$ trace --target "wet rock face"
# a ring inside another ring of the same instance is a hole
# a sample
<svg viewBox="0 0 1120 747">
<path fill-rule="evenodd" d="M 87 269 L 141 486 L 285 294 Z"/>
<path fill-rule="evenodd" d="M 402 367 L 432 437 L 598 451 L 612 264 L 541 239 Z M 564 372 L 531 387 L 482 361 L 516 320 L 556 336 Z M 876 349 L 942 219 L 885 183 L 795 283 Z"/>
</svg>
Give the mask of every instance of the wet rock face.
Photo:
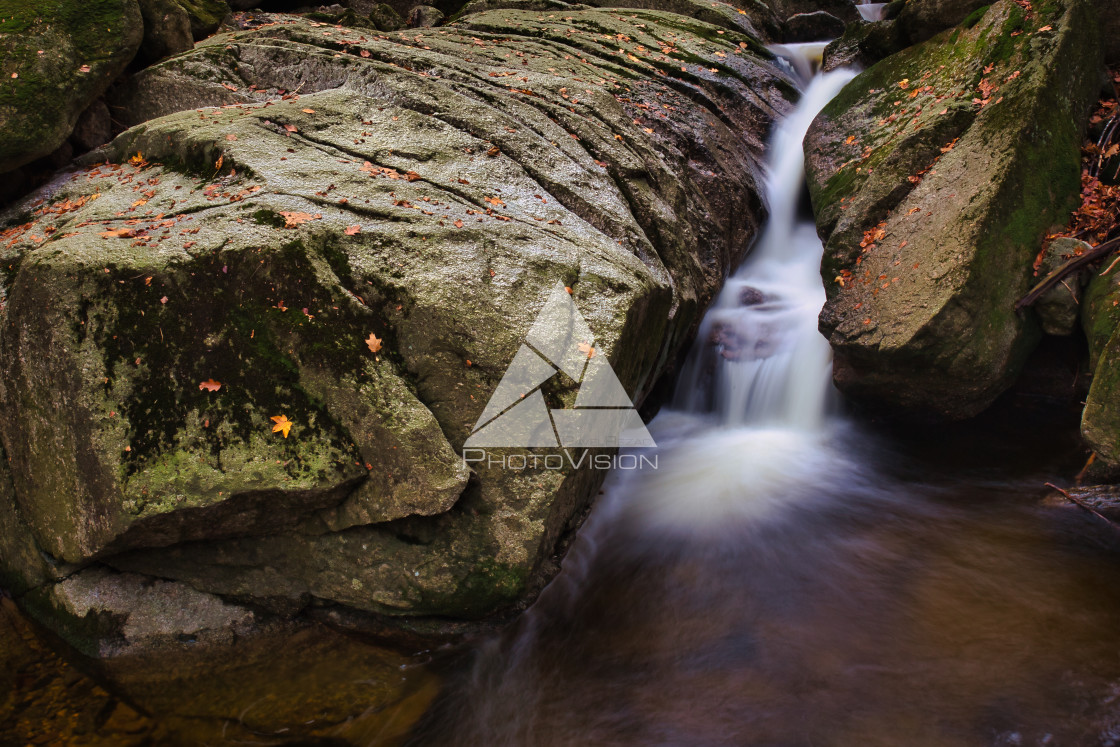
<svg viewBox="0 0 1120 747">
<path fill-rule="evenodd" d="M 819 232 L 826 242 L 823 272 L 829 297 L 819 321 L 835 352 L 835 381 L 847 394 L 870 405 L 928 417 L 968 417 L 984 408 L 1011 383 L 1040 333 L 1035 315 L 1015 313 L 1014 305 L 1031 284 L 1031 265 L 1047 229 L 1065 224 L 1079 190 L 1080 129 L 1096 90 L 1101 56 L 1091 4 L 1082 0 L 1053 4 L 1029 17 L 1014 2 L 997 2 L 971 26 L 951 30 L 881 61 L 852 81 L 813 123 L 805 142 L 809 185 Z"/>
<path fill-rule="evenodd" d="M 846 24 L 835 16 L 821 11 L 816 12 L 797 14 L 787 19 L 785 41 L 793 43 L 802 42 L 827 41 L 843 35 Z"/>
<path fill-rule="evenodd" d="M 140 0 L 140 8 L 144 23 L 144 33 L 141 49 L 142 58 L 150 63 L 193 48 L 193 39 L 191 27 L 191 19 L 183 7 L 173 0 Z"/>
<path fill-rule="evenodd" d="M 141 44 L 143 24 L 137 0 L 90 0 L 86 2 L 37 3 L 20 1 L 6 4 L 0 29 L 0 173 L 10 171 L 51 153 L 66 141 L 83 111 L 99 96 L 134 57 Z"/>
<path fill-rule="evenodd" d="M 7 574 L 38 588 L 95 560 L 119 570 L 183 582 L 199 592 L 237 597 L 290 614 L 315 601 L 393 617 L 477 618 L 516 603 L 542 582 L 558 539 L 602 477 L 586 470 L 509 470 L 462 462 L 461 447 L 556 282 L 571 288 L 574 300 L 630 395 L 639 401 L 688 337 L 731 266 L 743 256 L 763 215 L 755 181 L 766 132 L 794 92 L 754 39 L 731 29 L 654 11 L 581 10 L 555 15 L 503 10 L 470 15 L 453 26 L 386 34 L 273 15 L 263 27 L 215 37 L 136 75 L 114 107 L 138 124 L 0 219 L 0 435 L 11 471 L 9 512 L 0 514 L 18 553 L 0 552 Z M 572 406 L 576 385 L 559 380 L 549 391 L 552 407 Z"/>
<path fill-rule="evenodd" d="M 1083 437 L 1099 458 L 1096 475 L 1101 479 L 1117 480 L 1120 476 L 1120 378 L 1117 374 L 1120 358 L 1120 274 L 1114 266 L 1109 272 L 1094 276 L 1085 291 L 1084 301 L 1081 305 L 1081 324 L 1089 345 L 1089 366 L 1093 373 L 1092 382 L 1083 413 L 1081 426 Z"/>
</svg>

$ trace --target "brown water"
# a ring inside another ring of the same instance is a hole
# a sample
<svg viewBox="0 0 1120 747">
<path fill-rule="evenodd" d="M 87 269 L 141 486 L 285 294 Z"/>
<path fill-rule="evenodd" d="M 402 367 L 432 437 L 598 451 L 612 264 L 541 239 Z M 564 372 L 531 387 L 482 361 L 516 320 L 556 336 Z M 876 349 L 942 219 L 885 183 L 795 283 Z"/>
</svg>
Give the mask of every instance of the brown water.
<svg viewBox="0 0 1120 747">
<path fill-rule="evenodd" d="M 643 519 L 658 503 L 657 486 L 666 476 L 615 481 L 566 559 L 562 574 L 504 637 L 480 645 L 453 667 L 444 690 L 412 744 L 499 745 L 784 745 L 827 746 L 1120 745 L 1120 536 L 1112 526 L 1073 507 L 1043 508 L 1036 504 L 1063 455 L 1038 421 L 1033 432 L 1017 422 L 1005 431 L 946 429 L 910 440 L 907 456 L 849 427 L 831 433 L 853 459 L 836 459 L 828 476 L 794 475 L 783 495 L 785 508 L 722 512 L 720 522 L 698 521 L 693 529 Z M 935 445 L 956 469 L 929 470 L 925 447 Z M 751 502 L 754 485 L 743 484 L 742 493 Z M 697 500 L 707 478 L 697 476 Z M 1019 478 L 1006 477 L 1012 463 Z"/>
<path fill-rule="evenodd" d="M 398 744 L 435 696 L 439 684 L 435 676 L 415 666 L 427 657 L 413 657 L 316 625 L 264 635 L 221 650 L 167 652 L 157 656 L 120 658 L 97 662 L 83 658 L 33 626 L 8 599 L 0 599 L 0 745 L 71 745 L 75 747 L 139 747 L 143 745 L 305 745 Z"/>
</svg>

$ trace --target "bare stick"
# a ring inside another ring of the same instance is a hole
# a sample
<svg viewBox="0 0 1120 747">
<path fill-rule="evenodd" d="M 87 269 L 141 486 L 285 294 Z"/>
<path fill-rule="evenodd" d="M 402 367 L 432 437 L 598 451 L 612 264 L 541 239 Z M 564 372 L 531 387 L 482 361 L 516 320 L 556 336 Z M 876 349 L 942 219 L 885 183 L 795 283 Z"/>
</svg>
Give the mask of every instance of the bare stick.
<svg viewBox="0 0 1120 747">
<path fill-rule="evenodd" d="M 1095 515 L 1117 529 L 1120 529 L 1120 525 L 1100 513 L 1083 500 L 1074 496 L 1066 490 L 1059 487 L 1047 481 L 1046 486 L 1060 493 L 1067 499 L 1079 507 Z"/>
<path fill-rule="evenodd" d="M 1015 304 L 1015 309 L 1019 310 L 1032 304 L 1064 278 L 1108 253 L 1120 243 L 1120 236 L 1104 242 L 1081 255 L 1074 257 L 1048 275 Z"/>
</svg>

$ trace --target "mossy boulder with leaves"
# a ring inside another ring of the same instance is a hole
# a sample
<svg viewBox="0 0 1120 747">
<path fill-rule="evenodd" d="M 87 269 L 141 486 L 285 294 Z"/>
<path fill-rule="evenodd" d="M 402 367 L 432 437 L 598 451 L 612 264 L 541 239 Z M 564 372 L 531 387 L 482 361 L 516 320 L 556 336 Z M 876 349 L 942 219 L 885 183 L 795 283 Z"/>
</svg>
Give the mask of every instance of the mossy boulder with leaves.
<svg viewBox="0 0 1120 747">
<path fill-rule="evenodd" d="M 69 137 L 81 113 L 100 95 L 135 56 L 143 36 L 143 24 L 137 0 L 50 0 L 44 3 L 27 0 L 0 0 L 0 173 L 10 171 L 54 151 Z"/>
<path fill-rule="evenodd" d="M 817 117 L 806 138 L 807 173 L 818 230 L 826 243 L 823 270 L 828 299 L 819 321 L 835 352 L 834 381 L 848 395 L 877 408 L 931 417 L 965 418 L 982 410 L 1012 383 L 1041 332 L 1033 313 L 1016 313 L 1015 303 L 1030 287 L 1033 260 L 1047 231 L 1065 224 L 1078 199 L 1081 134 L 1100 79 L 1101 49 L 1089 0 L 1037 3 L 1030 14 L 1012 0 L 1001 0 L 968 24 L 886 58 L 855 78 Z"/>
<path fill-rule="evenodd" d="M 503 10 L 470 15 L 453 26 L 388 34 L 277 15 L 259 29 L 219 35 L 134 76 L 133 91 L 152 117 L 85 159 L 79 168 L 3 215 L 0 263 L 0 437 L 9 455 L 17 517 L 43 556 L 78 567 L 93 562 L 294 613 L 307 605 L 336 605 L 392 618 L 399 627 L 443 629 L 443 620 L 482 617 L 523 602 L 555 569 L 552 554 L 588 503 L 604 473 L 582 468 L 510 470 L 462 461 L 463 444 L 555 284 L 567 286 L 595 336 L 595 354 L 608 359 L 637 403 L 680 352 L 728 272 L 743 257 L 765 215 L 756 181 L 767 131 L 795 95 L 791 84 L 754 37 L 684 17 L 648 11 L 584 9 L 563 14 Z M 561 378 L 545 386 L 550 407 L 572 406 L 577 382 Z M 32 585 L 45 583 L 43 570 L 3 558 Z"/>
</svg>

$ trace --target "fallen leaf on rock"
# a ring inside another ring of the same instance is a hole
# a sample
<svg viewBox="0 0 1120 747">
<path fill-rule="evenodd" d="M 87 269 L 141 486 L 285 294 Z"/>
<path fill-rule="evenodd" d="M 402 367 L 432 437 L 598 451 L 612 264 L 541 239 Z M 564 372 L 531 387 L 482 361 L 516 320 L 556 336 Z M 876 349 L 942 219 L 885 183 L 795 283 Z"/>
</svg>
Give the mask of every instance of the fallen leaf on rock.
<svg viewBox="0 0 1120 747">
<path fill-rule="evenodd" d="M 580 352 L 585 354 L 589 359 L 595 355 L 595 349 L 589 343 L 585 342 L 580 342 L 577 347 Z"/>
<path fill-rule="evenodd" d="M 369 337 L 365 341 L 371 352 L 376 353 L 380 351 L 382 347 L 382 339 L 378 338 L 375 334 L 371 333 Z"/>
<path fill-rule="evenodd" d="M 235 141 L 237 140 L 237 136 L 235 134 L 231 133 L 226 135 L 226 140 L 229 141 Z"/>
<path fill-rule="evenodd" d="M 298 132 L 298 128 L 294 125 L 290 124 L 286 124 L 285 126 L 284 124 L 284 129 L 288 132 L 292 133 L 293 132 Z"/>
<path fill-rule="evenodd" d="M 464 224 L 462 220 L 461 219 L 457 219 L 454 223 L 455 227 L 460 228 L 462 228 Z"/>
<path fill-rule="evenodd" d="M 211 392 L 215 392 L 221 389 L 222 384 L 219 382 L 212 379 L 209 379 L 199 383 L 199 389 Z"/>
<path fill-rule="evenodd" d="M 135 231 L 127 228 L 120 228 L 107 231 L 100 233 L 101 238 L 131 238 L 135 236 Z"/>
<path fill-rule="evenodd" d="M 497 157 L 500 153 L 500 149 L 496 146 L 494 146 L 487 150 L 486 155 L 490 157 Z"/>
<path fill-rule="evenodd" d="M 360 225 L 354 225 L 347 227 L 344 231 L 345 235 L 353 236 L 359 233 L 361 229 Z"/>
<path fill-rule="evenodd" d="M 79 72 L 84 73 L 88 73 L 91 69 L 89 65 L 83 65 L 79 67 Z"/>
<path fill-rule="evenodd" d="M 305 212 L 283 212 L 279 213 L 285 218 L 285 228 L 293 228 L 297 227 L 301 224 L 309 221 L 321 219 L 322 215 L 317 213 L 313 215 Z"/>
<path fill-rule="evenodd" d="M 281 432 L 286 439 L 293 424 L 285 415 L 280 415 L 278 416 L 271 416 L 271 419 L 275 424 L 272 429 L 272 433 Z"/>
<path fill-rule="evenodd" d="M 301 110 L 302 112 L 311 114 L 316 113 L 316 110 L 310 108 L 306 108 Z"/>
</svg>

